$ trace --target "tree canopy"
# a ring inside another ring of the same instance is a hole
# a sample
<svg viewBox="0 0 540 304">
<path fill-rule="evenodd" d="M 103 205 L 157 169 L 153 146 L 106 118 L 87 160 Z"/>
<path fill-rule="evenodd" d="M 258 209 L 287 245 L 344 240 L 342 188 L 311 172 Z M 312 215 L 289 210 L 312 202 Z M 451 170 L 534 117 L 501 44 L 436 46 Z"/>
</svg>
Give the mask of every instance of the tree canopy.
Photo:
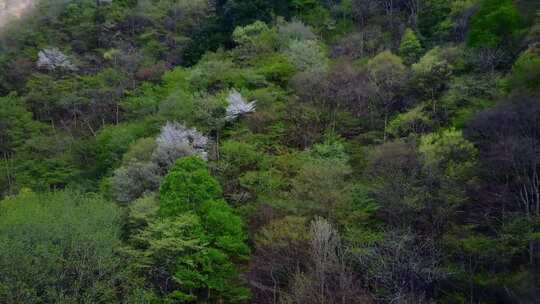
<svg viewBox="0 0 540 304">
<path fill-rule="evenodd" d="M 0 303 L 238 303 L 279 304 L 536 303 L 540 292 L 540 22 L 538 1 L 496 0 L 53 0 L 0 1 L 0 294 Z M 5 18 L 6 11 L 22 13 Z"/>
</svg>

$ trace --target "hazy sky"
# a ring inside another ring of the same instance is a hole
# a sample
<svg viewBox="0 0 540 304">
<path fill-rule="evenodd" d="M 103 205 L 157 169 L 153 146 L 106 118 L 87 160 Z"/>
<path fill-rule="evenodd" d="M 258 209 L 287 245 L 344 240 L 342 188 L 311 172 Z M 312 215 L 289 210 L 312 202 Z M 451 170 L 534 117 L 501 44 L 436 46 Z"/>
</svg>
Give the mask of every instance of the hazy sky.
<svg viewBox="0 0 540 304">
<path fill-rule="evenodd" d="M 0 29 L 8 23 L 7 22 L 13 18 L 19 17 L 32 6 L 34 0 L 0 0 Z"/>
</svg>

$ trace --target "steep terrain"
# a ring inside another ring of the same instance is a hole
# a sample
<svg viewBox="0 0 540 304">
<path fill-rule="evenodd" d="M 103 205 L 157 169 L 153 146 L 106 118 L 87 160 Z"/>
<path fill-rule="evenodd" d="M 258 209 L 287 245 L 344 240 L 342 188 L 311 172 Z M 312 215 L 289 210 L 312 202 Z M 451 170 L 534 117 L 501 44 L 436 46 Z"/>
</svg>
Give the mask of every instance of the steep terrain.
<svg viewBox="0 0 540 304">
<path fill-rule="evenodd" d="M 540 293 L 540 10 L 538 1 L 486 0 L 83 0 L 0 1 L 0 303 L 369 303 L 537 303 Z"/>
</svg>

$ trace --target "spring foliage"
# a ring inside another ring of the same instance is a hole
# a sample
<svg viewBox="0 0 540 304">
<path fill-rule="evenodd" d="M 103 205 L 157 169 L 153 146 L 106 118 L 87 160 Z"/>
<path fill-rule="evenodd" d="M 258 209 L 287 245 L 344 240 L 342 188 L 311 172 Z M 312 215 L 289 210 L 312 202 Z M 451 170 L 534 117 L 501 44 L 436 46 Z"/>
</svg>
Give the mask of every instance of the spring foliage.
<svg viewBox="0 0 540 304">
<path fill-rule="evenodd" d="M 540 254 L 540 156 L 539 57 L 540 31 L 537 1 L 489 0 L 407 0 L 395 1 L 353 0 L 330 1 L 316 0 L 106 0 L 40 0 L 27 14 L 2 26 L 0 41 L 0 303 L 311 303 L 315 304 L 460 303 L 537 303 Z"/>
</svg>

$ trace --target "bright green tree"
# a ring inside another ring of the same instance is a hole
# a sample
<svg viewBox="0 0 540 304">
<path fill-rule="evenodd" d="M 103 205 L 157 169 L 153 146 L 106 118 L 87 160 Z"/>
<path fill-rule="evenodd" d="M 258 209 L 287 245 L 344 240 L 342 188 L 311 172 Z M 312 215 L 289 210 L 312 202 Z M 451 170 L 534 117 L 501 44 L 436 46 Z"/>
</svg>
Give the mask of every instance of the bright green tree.
<svg viewBox="0 0 540 304">
<path fill-rule="evenodd" d="M 164 180 L 160 189 L 160 214 L 167 216 L 172 216 L 200 208 L 203 203 L 210 200 L 218 199 L 221 195 L 222 191 L 218 182 L 211 176 L 206 164 L 200 157 L 193 156 L 182 158 L 177 161 Z"/>
<path fill-rule="evenodd" d="M 419 152 L 422 153 L 425 167 L 432 171 L 437 171 L 445 177 L 459 181 L 465 181 L 473 176 L 476 165 L 476 161 L 478 153 L 473 143 L 464 138 L 461 131 L 451 129 L 438 133 L 434 133 L 423 136 L 420 141 Z"/>
<path fill-rule="evenodd" d="M 191 213 L 187 213 L 172 217 L 159 218 L 150 222 L 147 227 L 134 236 L 132 241 L 141 249 L 134 251 L 138 269 L 147 276 L 168 303 L 241 303 L 248 299 L 249 293 L 240 280 L 237 268 L 233 261 L 243 257 L 248 252 L 247 247 L 243 242 L 245 237 L 239 224 L 240 219 L 229 214 L 220 212 L 221 217 L 209 220 Z M 242 237 L 235 243 L 231 233 L 238 233 Z M 223 227 L 219 233 L 216 228 L 206 228 L 215 224 Z M 211 223 L 215 220 L 220 223 Z"/>
<path fill-rule="evenodd" d="M 417 37 L 413 30 L 409 28 L 407 28 L 404 33 L 401 42 L 399 49 L 400 56 L 402 57 L 407 64 L 411 64 L 416 62 L 420 57 L 423 51 L 423 49 L 420 41 Z"/>
<path fill-rule="evenodd" d="M 244 303 L 249 297 L 249 293 L 240 277 L 236 263 L 241 263 L 247 260 L 249 249 L 245 242 L 247 238 L 244 229 L 242 220 L 225 201 L 221 200 L 221 188 L 216 180 L 211 175 L 205 162 L 200 157 L 184 157 L 177 162 L 165 178 L 160 191 L 160 205 L 156 217 L 152 217 L 153 209 L 150 199 L 145 198 L 137 202 L 137 208 L 132 208 L 130 228 L 139 230 L 131 240 L 135 248 L 132 252 L 137 261 L 138 268 L 149 280 L 158 292 L 170 302 L 179 303 Z"/>
</svg>

